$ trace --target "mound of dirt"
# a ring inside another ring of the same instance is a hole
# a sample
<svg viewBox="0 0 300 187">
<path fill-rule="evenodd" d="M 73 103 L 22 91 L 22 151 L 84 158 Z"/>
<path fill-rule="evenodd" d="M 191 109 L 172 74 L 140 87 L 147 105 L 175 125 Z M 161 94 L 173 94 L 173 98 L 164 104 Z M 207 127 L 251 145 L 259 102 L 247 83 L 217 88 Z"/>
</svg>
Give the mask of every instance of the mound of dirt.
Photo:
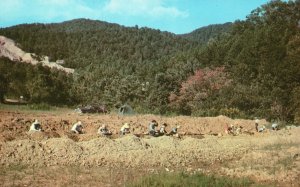
<svg viewBox="0 0 300 187">
<path fill-rule="evenodd" d="M 225 116 L 211 117 L 206 117 L 202 118 L 198 117 L 178 116 L 174 117 L 164 117 L 151 115 L 139 116 L 140 115 L 132 116 L 119 116 L 115 114 L 103 115 L 88 114 L 84 115 L 69 111 L 53 113 L 32 113 L 34 114 L 6 111 L 0 111 L 0 115 L 3 116 L 0 123 L 0 140 L 5 141 L 28 139 L 36 139 L 66 137 L 73 139 L 75 141 L 88 141 L 98 137 L 97 132 L 98 128 L 103 124 L 106 124 L 113 133 L 113 138 L 117 138 L 119 137 L 118 133 L 123 123 L 127 122 L 131 123 L 131 130 L 133 134 L 142 135 L 148 131 L 148 124 L 152 119 L 156 119 L 159 124 L 165 123 L 169 124 L 165 130 L 169 131 L 175 126 L 180 125 L 179 134 L 192 136 L 196 138 L 203 138 L 205 134 L 224 134 L 224 129 L 232 124 L 236 126 L 242 126 L 244 131 L 255 133 L 255 126 L 253 120 L 231 119 Z M 29 128 L 34 119 L 38 119 L 41 123 L 44 134 L 30 136 L 28 134 Z M 84 134 L 77 136 L 79 135 L 70 134 L 71 126 L 79 120 L 83 122 L 84 130 Z M 268 123 L 261 119 L 260 126 Z"/>
<path fill-rule="evenodd" d="M 96 115 L 80 115 L 70 112 L 44 113 L 28 113 L 0 111 L 2 117 L 0 123 L 0 165 L 24 164 L 30 166 L 75 166 L 120 168 L 124 169 L 131 168 L 146 168 L 165 169 L 169 171 L 177 170 L 198 171 L 212 171 L 221 175 L 240 176 L 249 176 L 261 181 L 266 179 L 271 181 L 275 178 L 282 183 L 289 181 L 296 181 L 300 174 L 300 158 L 296 155 L 300 155 L 299 138 L 300 128 L 293 128 L 288 130 L 270 131 L 263 133 L 255 133 L 253 137 L 245 134 L 237 136 L 211 136 L 215 133 L 223 133 L 224 126 L 232 124 L 243 127 L 251 132 L 255 131 L 254 121 L 250 120 L 233 119 L 223 116 L 212 118 L 201 118 L 181 116 L 173 117 L 164 117 L 151 115 L 139 116 Z M 96 132 L 101 124 L 107 124 L 109 129 L 116 133 L 124 122 L 131 122 L 135 134 L 142 134 L 147 130 L 148 122 L 152 119 L 157 119 L 159 124 L 168 123 L 168 131 L 172 126 L 181 125 L 179 130 L 180 138 L 169 136 L 154 137 L 146 136 L 138 137 L 132 134 L 121 136 L 115 134 L 111 137 L 101 137 Z M 84 134 L 76 134 L 70 133 L 71 125 L 80 119 L 84 125 Z M 42 123 L 43 132 L 28 132 L 29 126 L 34 119 L 38 119 Z M 190 135 L 183 134 L 197 134 L 202 137 L 194 138 Z M 262 124 L 267 122 L 260 120 Z M 279 171 L 274 174 L 273 170 Z"/>
<path fill-rule="evenodd" d="M 153 137 L 149 139 L 146 139 L 144 140 L 149 146 L 150 147 L 154 149 L 175 149 L 179 144 L 179 140 L 169 136 L 163 136 L 159 137 L 156 137 L 158 138 Z"/>
<path fill-rule="evenodd" d="M 148 146 L 148 144 L 143 140 L 133 135 L 128 135 L 124 136 L 115 140 L 115 147 L 119 148 L 116 150 L 120 151 L 137 150 L 143 150 L 147 148 Z"/>
</svg>

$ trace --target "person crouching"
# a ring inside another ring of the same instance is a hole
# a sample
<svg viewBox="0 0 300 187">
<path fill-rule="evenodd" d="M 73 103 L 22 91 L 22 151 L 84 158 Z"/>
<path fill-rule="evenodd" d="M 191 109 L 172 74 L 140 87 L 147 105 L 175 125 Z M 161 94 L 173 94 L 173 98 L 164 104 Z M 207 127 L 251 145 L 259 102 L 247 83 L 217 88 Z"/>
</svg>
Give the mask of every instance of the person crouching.
<svg viewBox="0 0 300 187">
<path fill-rule="evenodd" d="M 159 133 L 162 137 L 162 135 L 166 135 L 167 133 L 166 129 L 167 125 L 167 123 L 163 123 L 161 127 L 160 128 Z"/>
<path fill-rule="evenodd" d="M 157 124 L 156 120 L 152 120 L 149 124 L 149 135 L 153 136 L 157 136 L 158 134 L 158 130 L 157 132 L 156 127 L 158 126 L 158 122 Z"/>
<path fill-rule="evenodd" d="M 178 133 L 178 129 L 181 127 L 178 125 L 176 127 L 172 128 L 172 129 L 169 133 L 168 135 L 172 136 L 179 137 Z"/>
<path fill-rule="evenodd" d="M 120 135 L 124 135 L 130 133 L 130 124 L 126 123 L 121 127 L 120 131 Z"/>
<path fill-rule="evenodd" d="M 78 134 L 83 134 L 83 126 L 81 121 L 77 121 L 79 122 L 75 123 L 71 129 L 71 132 Z"/>
<path fill-rule="evenodd" d="M 29 131 L 33 132 L 36 131 L 42 131 L 41 124 L 40 123 L 36 118 L 35 120 L 31 125 Z"/>
<path fill-rule="evenodd" d="M 108 130 L 107 125 L 103 124 L 98 130 L 98 134 L 101 134 L 99 135 L 105 136 L 112 135 L 112 132 Z"/>
</svg>

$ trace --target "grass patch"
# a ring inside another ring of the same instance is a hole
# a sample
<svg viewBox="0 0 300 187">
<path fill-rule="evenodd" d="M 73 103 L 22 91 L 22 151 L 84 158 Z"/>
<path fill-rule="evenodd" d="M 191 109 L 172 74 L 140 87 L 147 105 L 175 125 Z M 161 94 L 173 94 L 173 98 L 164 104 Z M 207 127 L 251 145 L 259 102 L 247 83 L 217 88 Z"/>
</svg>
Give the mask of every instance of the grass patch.
<svg viewBox="0 0 300 187">
<path fill-rule="evenodd" d="M 4 110 L 13 111 L 31 112 L 55 112 L 68 111 L 72 110 L 73 112 L 73 108 L 72 108 L 65 106 L 57 107 L 59 106 L 53 106 L 46 103 L 33 104 L 21 105 L 12 105 L 4 104 L 0 103 L 0 109 Z"/>
<path fill-rule="evenodd" d="M 213 187 L 257 187 L 263 185 L 258 185 L 249 179 L 247 178 L 234 179 L 229 177 L 217 177 L 213 175 L 206 175 L 198 173 L 194 174 L 178 173 L 168 173 L 164 172 L 157 174 L 152 174 L 145 177 L 140 177 L 148 173 L 142 170 L 120 170 L 120 168 L 85 167 L 79 166 L 60 166 L 40 167 L 36 167 L 16 164 L 11 166 L 5 166 L 1 169 L 3 173 L 0 177 L 0 186 L 67 186 L 112 186 L 145 187 L 150 186 L 178 187 L 185 186 L 194 187 L 198 186 Z"/>
<path fill-rule="evenodd" d="M 28 108 L 31 110 L 53 110 L 53 108 L 48 104 L 44 103 L 40 103 L 38 104 L 32 104 L 28 105 Z"/>
<path fill-rule="evenodd" d="M 51 106 L 51 105 L 44 103 L 38 103 L 40 104 L 35 104 L 19 105 L 14 105 L 4 104 L 0 104 L 0 109 L 17 110 L 39 110 L 46 111 L 55 109 L 56 108 Z"/>
<path fill-rule="evenodd" d="M 28 166 L 23 164 L 14 164 L 10 165 L 7 169 L 10 171 L 18 171 L 19 172 L 24 170 L 28 168 Z"/>
<path fill-rule="evenodd" d="M 291 156 L 287 156 L 289 157 L 286 157 L 282 159 L 278 160 L 277 164 L 279 164 L 283 166 L 283 168 L 289 170 L 287 169 L 292 169 L 294 161 L 293 157 Z"/>
<path fill-rule="evenodd" d="M 284 142 L 280 143 L 276 143 L 269 145 L 263 147 L 262 150 L 265 150 L 276 151 L 292 147 L 299 147 L 300 145 L 298 143 L 294 142 Z"/>
<path fill-rule="evenodd" d="M 162 186 L 167 187 L 179 187 L 183 186 L 196 187 L 245 187 L 251 186 L 251 187 L 255 186 L 254 182 L 246 178 L 235 179 L 227 177 L 217 177 L 213 175 L 207 175 L 199 173 L 195 174 L 177 173 L 161 173 L 159 174 L 153 174 L 149 176 L 143 177 L 140 179 L 126 185 L 128 187 L 158 187 Z"/>
<path fill-rule="evenodd" d="M 5 186 L 6 181 L 10 181 L 10 185 L 8 186 L 16 186 L 16 181 L 19 181 L 25 178 L 26 177 L 26 173 L 23 171 L 26 171 L 28 168 L 28 166 L 23 164 L 12 164 L 14 165 L 4 166 L 0 167 L 0 186 Z"/>
</svg>

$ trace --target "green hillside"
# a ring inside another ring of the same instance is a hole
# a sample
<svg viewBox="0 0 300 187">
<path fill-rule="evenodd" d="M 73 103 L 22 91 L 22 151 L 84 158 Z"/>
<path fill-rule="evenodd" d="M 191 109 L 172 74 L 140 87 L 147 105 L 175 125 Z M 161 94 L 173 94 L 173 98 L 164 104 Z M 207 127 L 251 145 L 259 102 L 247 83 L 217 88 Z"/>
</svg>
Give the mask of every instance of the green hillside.
<svg viewBox="0 0 300 187">
<path fill-rule="evenodd" d="M 62 75 L 57 79 L 57 72 L 52 73 L 42 67 L 34 68 L 35 74 L 39 75 L 39 79 L 31 77 L 30 67 L 26 67 L 24 77 L 19 77 L 19 73 L 14 73 L 18 67 L 18 63 L 12 64 L 1 58 L 0 75 L 1 96 L 16 95 L 20 94 L 25 95 L 32 102 L 44 102 L 52 104 L 73 104 L 97 102 L 106 103 L 110 108 L 125 103 L 131 104 L 137 112 L 158 113 L 164 114 L 171 113 L 202 116 L 227 115 L 233 117 L 266 117 L 273 119 L 298 122 L 300 114 L 300 22 L 300 1 L 282 1 L 276 0 L 254 10 L 249 14 L 246 20 L 222 25 L 214 25 L 199 29 L 185 35 L 177 35 L 148 28 L 128 27 L 97 21 L 81 19 L 55 24 L 28 24 L 0 29 L 0 34 L 15 40 L 23 50 L 41 55 L 49 55 L 52 61 L 58 59 L 64 59 L 67 67 L 75 68 L 75 72 L 72 76 Z M 61 93 L 55 100 L 50 99 L 53 93 Z M 30 94 L 29 88 L 35 89 L 38 96 Z M 5 71 L 9 67 L 11 72 Z M 44 94 L 38 94 L 42 90 Z"/>
<path fill-rule="evenodd" d="M 77 19 L 71 21 L 55 24 L 30 24 L 20 25 L 0 30 L 0 34 L 13 39 L 20 44 L 21 48 L 26 51 L 42 55 L 47 54 L 53 60 L 60 59 L 64 59 L 68 67 L 81 68 L 93 63 L 101 64 L 104 60 L 111 60 L 134 61 L 140 61 L 161 59 L 162 56 L 166 56 L 195 46 L 196 45 L 177 36 L 174 34 L 146 28 L 130 28 L 104 22 L 85 19 Z"/>
<path fill-rule="evenodd" d="M 211 40 L 214 39 L 218 39 L 218 37 L 223 37 L 223 35 L 228 33 L 231 31 L 233 24 L 234 23 L 229 22 L 228 23 L 220 24 L 215 24 L 203 27 L 200 28 L 195 30 L 190 33 L 181 35 L 182 37 L 187 39 L 191 41 L 195 41 L 200 43 L 205 44 Z"/>
</svg>

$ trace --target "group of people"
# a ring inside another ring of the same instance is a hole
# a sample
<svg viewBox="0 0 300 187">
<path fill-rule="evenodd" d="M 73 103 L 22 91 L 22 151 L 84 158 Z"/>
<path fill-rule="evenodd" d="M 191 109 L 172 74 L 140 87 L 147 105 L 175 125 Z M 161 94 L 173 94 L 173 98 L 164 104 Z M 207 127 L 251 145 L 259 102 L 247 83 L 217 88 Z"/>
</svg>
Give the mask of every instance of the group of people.
<svg viewBox="0 0 300 187">
<path fill-rule="evenodd" d="M 79 121 L 73 125 L 71 129 L 71 132 L 74 133 L 79 134 L 83 134 L 83 125 L 81 121 Z M 108 129 L 106 124 L 102 124 L 104 125 L 100 126 L 100 128 L 99 128 L 97 133 L 101 135 L 106 135 L 104 136 L 112 135 L 112 132 Z"/>
<path fill-rule="evenodd" d="M 72 127 L 71 130 L 72 133 L 80 134 L 83 134 L 83 125 L 81 121 L 76 122 Z M 36 118 L 33 123 L 32 123 L 30 127 L 29 132 L 42 131 L 43 131 L 41 125 L 41 124 Z M 108 130 L 106 125 L 102 125 L 98 130 L 99 135 L 100 134 L 107 135 L 111 135 L 112 133 Z"/>
<path fill-rule="evenodd" d="M 151 136 L 156 137 L 166 135 L 168 136 L 173 135 L 177 135 L 178 137 L 178 130 L 181 126 L 172 127 L 170 133 L 166 131 L 167 124 L 165 123 L 162 124 L 158 130 L 158 122 L 155 120 L 151 120 L 148 126 L 148 134 Z M 225 131 L 226 134 L 238 135 L 238 134 L 242 133 L 242 126 L 237 127 L 233 125 L 229 125 L 231 126 L 226 126 Z M 71 131 L 73 133 L 79 134 L 83 134 L 83 125 L 81 121 L 78 121 L 72 126 Z M 108 129 L 107 125 L 104 124 L 99 128 L 97 133 L 100 135 L 107 136 L 112 135 L 112 132 Z M 36 118 L 32 124 L 31 124 L 29 132 L 30 131 L 42 131 L 42 127 L 40 123 Z M 131 127 L 130 123 L 124 123 L 120 130 L 120 135 L 123 135 L 131 133 L 130 129 Z M 256 132 L 264 132 L 267 128 L 264 126 L 259 127 L 259 120 L 255 118 L 255 126 Z M 277 123 L 273 123 L 271 126 L 272 130 L 279 130 L 279 127 Z"/>
<path fill-rule="evenodd" d="M 267 129 L 266 128 L 264 125 L 260 127 L 259 126 L 259 120 L 257 117 L 255 120 L 255 126 L 256 132 L 263 132 Z M 271 129 L 275 131 L 279 130 L 279 126 L 278 123 L 272 123 L 271 128 Z"/>
<path fill-rule="evenodd" d="M 234 125 L 231 124 L 230 126 L 226 125 L 225 132 L 225 134 L 236 135 L 238 135 L 242 133 L 243 126 L 242 128 L 242 126 L 238 126 L 238 127 Z"/>
<path fill-rule="evenodd" d="M 165 123 L 163 123 L 159 130 L 155 129 L 158 127 L 158 124 L 156 120 L 152 120 L 149 124 L 149 128 L 148 133 L 150 136 L 156 137 L 164 135 L 178 135 L 177 132 L 180 127 L 181 126 L 177 126 L 171 129 L 170 133 L 166 131 L 167 124 Z M 71 131 L 72 133 L 79 134 L 83 134 L 83 125 L 81 121 L 78 121 L 72 126 Z M 112 135 L 112 132 L 108 129 L 107 125 L 104 124 L 99 128 L 97 133 L 100 135 L 107 136 Z M 30 132 L 35 131 L 42 131 L 41 123 L 36 119 L 35 119 L 33 123 L 31 125 L 29 130 Z M 130 123 L 124 123 L 120 130 L 120 135 L 123 135 L 128 134 L 132 131 L 130 131 L 131 126 Z"/>
<path fill-rule="evenodd" d="M 177 132 L 180 127 L 181 126 L 177 126 L 171 129 L 172 130 L 168 133 L 166 130 L 167 124 L 165 123 L 163 123 L 159 129 L 160 130 L 155 129 L 158 127 L 158 124 L 156 120 L 152 120 L 149 124 L 149 129 L 148 131 L 149 135 L 156 137 L 166 135 L 174 135 L 178 134 Z"/>
<path fill-rule="evenodd" d="M 225 134 L 236 135 L 241 134 L 243 129 L 243 127 L 241 126 L 229 125 L 231 126 L 227 125 L 225 127 Z M 255 128 L 256 132 L 257 132 L 261 133 L 266 131 L 267 128 L 264 125 L 260 126 L 259 123 L 259 119 L 257 118 L 255 118 Z M 274 132 L 275 131 L 279 130 L 279 126 L 278 123 L 272 123 L 271 128 Z"/>
</svg>

